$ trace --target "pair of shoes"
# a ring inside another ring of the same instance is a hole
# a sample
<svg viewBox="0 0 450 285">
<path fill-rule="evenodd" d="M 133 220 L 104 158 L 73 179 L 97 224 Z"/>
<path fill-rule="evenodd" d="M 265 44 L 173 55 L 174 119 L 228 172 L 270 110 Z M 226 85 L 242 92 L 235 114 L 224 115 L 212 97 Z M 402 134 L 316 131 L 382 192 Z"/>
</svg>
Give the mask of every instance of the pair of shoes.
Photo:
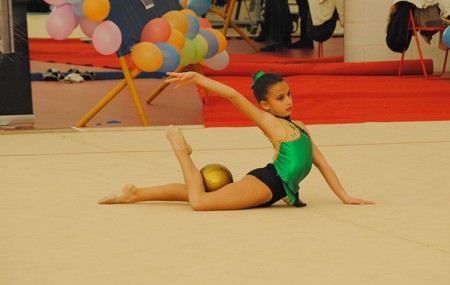
<svg viewBox="0 0 450 285">
<path fill-rule="evenodd" d="M 59 70 L 50 68 L 43 72 L 42 75 L 43 80 L 48 81 L 62 81 L 64 78 L 64 76 Z"/>
<path fill-rule="evenodd" d="M 287 48 L 292 49 L 314 49 L 314 45 L 312 40 L 300 40 L 298 41 L 293 43 Z"/>
<path fill-rule="evenodd" d="M 261 48 L 260 47 L 260 52 L 270 52 L 281 51 L 283 48 L 283 46 L 275 43 L 271 43 L 273 44 L 269 44 Z"/>
<path fill-rule="evenodd" d="M 289 40 L 285 40 L 284 43 L 283 47 L 288 48 L 292 45 L 292 43 L 290 39 Z"/>
<path fill-rule="evenodd" d="M 77 74 L 81 76 L 84 80 L 93 80 L 94 78 L 94 73 L 89 71 L 81 72 L 77 69 L 76 68 L 72 68 L 67 71 L 67 74 Z"/>
<path fill-rule="evenodd" d="M 70 83 L 80 83 L 84 81 L 83 77 L 80 75 L 76 73 L 71 73 L 64 77 L 63 82 Z"/>
</svg>

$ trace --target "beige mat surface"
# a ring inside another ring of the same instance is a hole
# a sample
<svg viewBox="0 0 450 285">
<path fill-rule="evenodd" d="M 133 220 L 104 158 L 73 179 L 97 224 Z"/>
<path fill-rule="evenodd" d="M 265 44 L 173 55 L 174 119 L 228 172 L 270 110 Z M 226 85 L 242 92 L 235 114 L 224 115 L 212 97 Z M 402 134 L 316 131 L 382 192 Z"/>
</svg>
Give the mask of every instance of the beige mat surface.
<svg viewBox="0 0 450 285">
<path fill-rule="evenodd" d="M 347 191 L 357 197 L 376 200 L 377 204 L 372 206 L 349 206 L 340 203 L 315 169 L 301 185 L 301 194 L 308 207 L 297 209 L 278 203 L 270 208 L 239 211 L 195 212 L 185 203 L 148 202 L 129 205 L 97 205 L 96 200 L 130 182 L 143 186 L 182 180 L 180 170 L 165 138 L 165 128 L 155 127 L 88 129 L 59 132 L 0 132 L 0 253 L 0 284 L 359 284 L 450 284 L 450 121 L 443 122 L 379 123 L 309 126 L 314 139 L 338 174 Z M 221 163 L 229 167 L 235 178 L 241 178 L 247 171 L 270 162 L 273 153 L 270 144 L 257 128 L 236 128 L 206 129 L 196 126 L 182 126 L 185 136 L 194 148 L 193 158 L 199 167 L 212 162 Z"/>
</svg>

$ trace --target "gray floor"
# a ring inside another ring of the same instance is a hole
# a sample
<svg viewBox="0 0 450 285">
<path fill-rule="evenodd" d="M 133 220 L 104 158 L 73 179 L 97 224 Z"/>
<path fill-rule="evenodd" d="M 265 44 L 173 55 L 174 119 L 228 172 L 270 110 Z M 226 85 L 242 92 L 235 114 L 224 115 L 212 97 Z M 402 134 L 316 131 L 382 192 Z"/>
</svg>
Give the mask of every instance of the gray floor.
<svg viewBox="0 0 450 285">
<path fill-rule="evenodd" d="M 301 186 L 301 194 L 308 207 L 297 209 L 279 203 L 270 208 L 239 211 L 209 212 L 193 212 L 186 203 L 149 202 L 129 205 L 97 205 L 96 200 L 130 182 L 143 186 L 182 180 L 180 170 L 165 138 L 165 127 L 74 129 L 61 132 L 10 132 L 0 137 L 1 175 L 0 186 L 0 252 L 0 279 L 2 284 L 292 284 L 449 284 L 450 246 L 449 192 L 450 144 L 450 122 L 416 122 L 412 123 L 377 123 L 338 125 L 317 125 L 309 127 L 314 139 L 338 174 L 348 192 L 357 197 L 376 200 L 377 204 L 370 206 L 350 206 L 339 203 L 315 168 Z M 228 166 L 237 180 L 249 170 L 267 164 L 273 153 L 270 144 L 256 128 L 205 128 L 198 126 L 183 126 L 183 132 L 194 149 L 193 158 L 199 166 L 214 162 Z"/>
</svg>

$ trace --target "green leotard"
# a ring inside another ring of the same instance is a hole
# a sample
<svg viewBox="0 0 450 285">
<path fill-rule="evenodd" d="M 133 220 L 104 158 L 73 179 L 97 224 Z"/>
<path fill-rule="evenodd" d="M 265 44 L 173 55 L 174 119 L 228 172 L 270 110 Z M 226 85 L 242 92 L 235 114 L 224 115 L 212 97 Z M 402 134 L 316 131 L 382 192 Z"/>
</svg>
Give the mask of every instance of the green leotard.
<svg viewBox="0 0 450 285">
<path fill-rule="evenodd" d="M 284 188 L 289 199 L 292 205 L 296 200 L 296 194 L 299 189 L 299 184 L 310 172 L 312 165 L 312 143 L 306 131 L 290 120 L 283 119 L 283 120 L 288 131 L 288 136 L 286 139 L 279 141 L 271 141 L 276 151 L 273 163 L 278 174 L 281 178 L 283 182 Z"/>
</svg>

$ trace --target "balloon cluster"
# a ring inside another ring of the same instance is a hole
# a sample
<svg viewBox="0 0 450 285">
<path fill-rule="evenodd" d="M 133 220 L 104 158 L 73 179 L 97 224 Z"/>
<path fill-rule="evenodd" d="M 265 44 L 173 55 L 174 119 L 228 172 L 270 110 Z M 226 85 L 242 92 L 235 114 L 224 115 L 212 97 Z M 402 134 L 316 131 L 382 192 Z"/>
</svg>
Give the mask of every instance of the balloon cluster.
<svg viewBox="0 0 450 285">
<path fill-rule="evenodd" d="M 54 39 L 59 40 L 65 39 L 72 33 L 75 28 L 79 25 L 84 34 L 92 38 L 93 44 L 96 50 L 103 55 L 107 55 L 115 53 L 120 47 L 122 40 L 122 35 L 117 25 L 111 21 L 105 19 L 108 15 L 110 11 L 110 5 L 109 0 L 45 0 L 45 2 L 56 7 L 50 14 L 47 19 L 46 26 L 48 34 Z"/>
<path fill-rule="evenodd" d="M 162 72 L 173 71 L 180 67 L 199 63 L 215 70 L 225 69 L 229 62 L 229 57 L 226 50 L 227 42 L 225 37 L 220 31 L 213 29 L 211 23 L 206 19 L 199 17 L 208 11 L 212 0 L 180 0 L 184 9 L 180 11 L 176 10 L 169 11 L 160 17 L 150 20 L 144 27 L 141 33 L 140 42 L 131 47 L 131 56 L 133 61 L 140 70 L 150 72 L 157 71 Z M 93 45 L 97 52 L 104 55 L 109 55 L 117 52 L 122 43 L 122 35 L 118 26 L 113 21 L 105 20 L 111 10 L 109 0 L 43 0 L 47 3 L 56 7 L 50 14 L 47 20 L 47 31 L 53 39 L 62 40 L 68 37 L 78 25 L 84 34 L 92 38 Z"/>
</svg>

